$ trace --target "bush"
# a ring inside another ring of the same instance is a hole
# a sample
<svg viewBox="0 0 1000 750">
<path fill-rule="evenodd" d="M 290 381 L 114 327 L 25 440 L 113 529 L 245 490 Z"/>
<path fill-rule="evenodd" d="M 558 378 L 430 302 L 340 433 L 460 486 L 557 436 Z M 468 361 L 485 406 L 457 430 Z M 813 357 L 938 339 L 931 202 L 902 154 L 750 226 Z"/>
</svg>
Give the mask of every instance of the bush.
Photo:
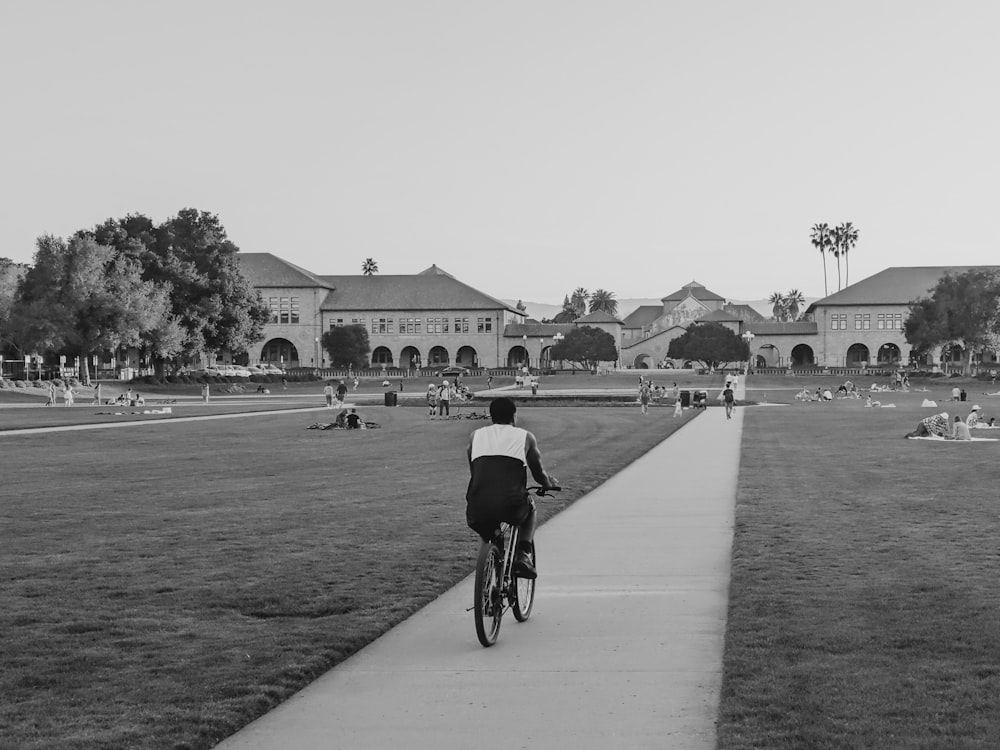
<svg viewBox="0 0 1000 750">
<path fill-rule="evenodd" d="M 15 388 L 22 388 L 20 389 L 26 388 L 26 384 L 25 381 L 21 380 L 15 380 L 14 383 Z"/>
</svg>

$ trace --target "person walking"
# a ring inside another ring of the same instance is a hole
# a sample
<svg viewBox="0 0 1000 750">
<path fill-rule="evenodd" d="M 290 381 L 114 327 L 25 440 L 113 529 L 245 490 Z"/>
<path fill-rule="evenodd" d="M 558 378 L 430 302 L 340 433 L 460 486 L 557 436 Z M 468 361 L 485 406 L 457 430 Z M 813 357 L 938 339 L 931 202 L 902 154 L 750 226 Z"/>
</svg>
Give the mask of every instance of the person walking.
<svg viewBox="0 0 1000 750">
<path fill-rule="evenodd" d="M 734 391 L 731 384 L 723 390 L 723 399 L 725 407 L 727 419 L 731 419 L 735 403 L 735 398 Z"/>
<path fill-rule="evenodd" d="M 328 382 L 325 386 L 323 390 L 324 397 L 326 402 L 326 408 L 331 409 L 333 401 L 334 391 L 332 384 Z"/>
<path fill-rule="evenodd" d="M 56 390 L 55 386 L 53 382 L 49 381 L 47 385 L 47 390 L 48 398 L 44 406 L 54 406 L 56 403 Z"/>
<path fill-rule="evenodd" d="M 74 393 L 71 385 L 67 381 L 63 392 L 64 406 L 68 407 L 72 407 L 74 404 Z"/>
<path fill-rule="evenodd" d="M 92 405 L 101 405 L 101 383 L 96 383 L 94 387 L 94 394 L 93 398 Z"/>
<path fill-rule="evenodd" d="M 348 389 L 346 385 L 342 379 L 338 385 L 336 389 L 336 397 L 338 402 L 342 405 L 346 396 Z"/>
<path fill-rule="evenodd" d="M 650 397 L 650 390 L 648 382 L 644 382 L 639 389 L 639 398 L 642 414 L 647 416 Z"/>
<path fill-rule="evenodd" d="M 203 403 L 208 404 L 210 400 L 210 387 L 208 383 L 204 383 L 201 390 L 201 394 Z"/>
<path fill-rule="evenodd" d="M 450 401 L 452 396 L 452 392 L 450 384 L 448 380 L 444 380 L 438 391 L 437 397 L 438 403 L 438 412 L 439 416 L 450 416 Z"/>
</svg>

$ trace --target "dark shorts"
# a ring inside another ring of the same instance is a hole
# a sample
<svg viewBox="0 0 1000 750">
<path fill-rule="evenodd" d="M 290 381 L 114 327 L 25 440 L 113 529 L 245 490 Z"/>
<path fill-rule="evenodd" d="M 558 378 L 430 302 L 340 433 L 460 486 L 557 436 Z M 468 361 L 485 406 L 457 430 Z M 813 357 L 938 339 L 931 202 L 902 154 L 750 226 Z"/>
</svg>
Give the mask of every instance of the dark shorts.
<svg viewBox="0 0 1000 750">
<path fill-rule="evenodd" d="M 509 506 L 504 512 L 495 514 L 502 517 L 475 516 L 467 509 L 467 525 L 483 539 L 488 541 L 494 538 L 501 522 L 510 523 L 514 525 L 519 525 L 525 521 L 535 507 L 534 498 L 527 494 L 524 503 L 514 506 Z"/>
</svg>

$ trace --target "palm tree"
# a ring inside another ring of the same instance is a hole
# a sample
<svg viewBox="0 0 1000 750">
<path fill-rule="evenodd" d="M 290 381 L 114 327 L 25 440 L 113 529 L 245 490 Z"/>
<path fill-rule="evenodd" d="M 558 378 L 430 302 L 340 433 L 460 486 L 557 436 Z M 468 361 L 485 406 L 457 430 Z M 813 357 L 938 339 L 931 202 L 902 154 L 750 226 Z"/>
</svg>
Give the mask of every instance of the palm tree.
<svg viewBox="0 0 1000 750">
<path fill-rule="evenodd" d="M 824 223 L 814 224 L 812 228 L 811 242 L 820 252 L 823 260 L 824 280 L 824 296 L 828 296 L 826 264 L 825 263 L 825 254 L 830 247 L 832 242 L 831 233 L 828 224 Z"/>
<path fill-rule="evenodd" d="M 588 291 L 584 287 L 579 287 L 571 294 L 571 302 L 577 314 L 577 317 L 582 317 L 587 311 L 587 301 L 589 297 Z"/>
<path fill-rule="evenodd" d="M 772 305 L 772 311 L 774 320 L 780 322 L 785 318 L 785 299 L 783 294 L 779 292 L 774 292 L 768 300 Z"/>
<path fill-rule="evenodd" d="M 378 265 L 376 261 L 371 258 L 366 258 L 362 265 L 362 271 L 363 275 L 369 276 L 373 275 L 378 272 Z"/>
<path fill-rule="evenodd" d="M 838 282 L 838 292 L 841 288 L 840 259 L 842 252 L 844 239 L 843 238 L 843 225 L 839 225 L 832 230 L 832 252 L 837 260 Z"/>
<path fill-rule="evenodd" d="M 840 254 L 844 257 L 845 263 L 845 285 L 849 285 L 849 275 L 848 252 L 854 248 L 857 243 L 859 233 L 856 227 L 849 221 L 837 227 L 840 232 Z"/>
<path fill-rule="evenodd" d="M 617 315 L 618 307 L 618 301 L 614 299 L 614 293 L 601 289 L 596 289 L 590 297 L 589 306 L 589 312 L 602 311 L 612 315 Z"/>
<path fill-rule="evenodd" d="M 798 319 L 799 311 L 801 306 L 805 301 L 804 295 L 798 289 L 791 289 L 785 297 L 785 305 L 790 321 L 794 322 Z"/>
</svg>

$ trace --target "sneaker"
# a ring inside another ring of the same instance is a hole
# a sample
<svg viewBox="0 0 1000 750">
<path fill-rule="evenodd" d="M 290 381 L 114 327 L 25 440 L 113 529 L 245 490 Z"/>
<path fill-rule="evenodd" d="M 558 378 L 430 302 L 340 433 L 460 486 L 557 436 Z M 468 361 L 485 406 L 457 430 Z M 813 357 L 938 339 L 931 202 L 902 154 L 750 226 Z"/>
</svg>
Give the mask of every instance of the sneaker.
<svg viewBox="0 0 1000 750">
<path fill-rule="evenodd" d="M 537 578 L 537 572 L 534 568 L 530 553 L 520 550 L 516 553 L 513 568 L 513 574 L 517 577 L 531 580 Z"/>
</svg>

